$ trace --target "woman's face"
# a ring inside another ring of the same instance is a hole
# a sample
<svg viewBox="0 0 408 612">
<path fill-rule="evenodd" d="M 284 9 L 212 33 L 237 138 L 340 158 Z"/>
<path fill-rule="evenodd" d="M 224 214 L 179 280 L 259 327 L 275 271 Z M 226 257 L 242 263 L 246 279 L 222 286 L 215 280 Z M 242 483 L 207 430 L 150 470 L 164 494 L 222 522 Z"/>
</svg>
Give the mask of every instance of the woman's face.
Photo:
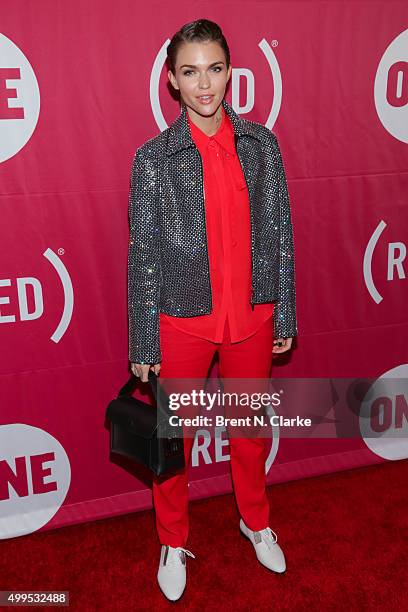
<svg viewBox="0 0 408 612">
<path fill-rule="evenodd" d="M 188 108 L 203 116 L 212 116 L 221 104 L 232 69 L 231 64 L 227 70 L 225 54 L 219 43 L 212 41 L 192 42 L 184 43 L 178 50 L 174 75 L 169 69 L 168 77 L 174 87 L 179 90 L 182 99 Z"/>
</svg>

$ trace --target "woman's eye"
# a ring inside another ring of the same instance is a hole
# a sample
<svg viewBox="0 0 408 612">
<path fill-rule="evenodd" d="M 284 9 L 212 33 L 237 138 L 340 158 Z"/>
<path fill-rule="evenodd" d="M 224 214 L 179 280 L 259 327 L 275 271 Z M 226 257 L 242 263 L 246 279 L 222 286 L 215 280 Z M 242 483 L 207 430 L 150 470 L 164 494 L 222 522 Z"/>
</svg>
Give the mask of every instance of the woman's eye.
<svg viewBox="0 0 408 612">
<path fill-rule="evenodd" d="M 212 70 L 218 72 L 222 71 L 222 67 L 220 66 L 216 66 L 212 68 Z M 184 74 L 182 75 L 187 76 L 193 72 L 193 70 L 188 70 L 182 73 Z"/>
</svg>

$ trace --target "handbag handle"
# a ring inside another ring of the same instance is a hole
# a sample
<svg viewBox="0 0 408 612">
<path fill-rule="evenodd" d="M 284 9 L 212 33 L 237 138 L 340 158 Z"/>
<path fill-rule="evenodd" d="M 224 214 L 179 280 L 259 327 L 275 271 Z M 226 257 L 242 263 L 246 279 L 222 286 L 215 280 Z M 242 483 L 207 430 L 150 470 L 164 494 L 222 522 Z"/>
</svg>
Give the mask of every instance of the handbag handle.
<svg viewBox="0 0 408 612">
<path fill-rule="evenodd" d="M 161 384 L 159 384 L 159 380 L 157 376 L 153 370 L 149 369 L 148 374 L 148 382 L 150 383 L 155 399 L 157 403 L 162 402 L 167 406 L 169 402 L 169 398 Z M 131 372 L 130 378 L 120 390 L 117 397 L 124 397 L 132 395 L 135 390 L 138 381 L 138 377 Z"/>
</svg>

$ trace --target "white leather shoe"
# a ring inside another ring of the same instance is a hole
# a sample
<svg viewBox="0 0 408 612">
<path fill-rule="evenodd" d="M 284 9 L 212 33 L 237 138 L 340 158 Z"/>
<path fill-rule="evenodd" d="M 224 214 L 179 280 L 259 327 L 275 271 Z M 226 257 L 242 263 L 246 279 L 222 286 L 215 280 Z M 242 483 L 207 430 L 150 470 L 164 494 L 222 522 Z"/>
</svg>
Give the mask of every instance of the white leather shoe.
<svg viewBox="0 0 408 612">
<path fill-rule="evenodd" d="M 167 598 L 172 601 L 178 600 L 184 592 L 186 584 L 186 554 L 194 558 L 194 554 L 184 548 L 180 547 L 175 548 L 167 545 L 162 545 L 160 559 L 159 567 L 157 575 L 158 583 L 162 591 Z"/>
<path fill-rule="evenodd" d="M 268 527 L 260 531 L 253 531 L 248 528 L 242 519 L 240 521 L 240 531 L 253 543 L 257 558 L 264 566 L 273 571 L 280 573 L 285 572 L 286 568 L 285 558 L 282 550 L 277 541 L 277 534 L 269 527 Z"/>
</svg>

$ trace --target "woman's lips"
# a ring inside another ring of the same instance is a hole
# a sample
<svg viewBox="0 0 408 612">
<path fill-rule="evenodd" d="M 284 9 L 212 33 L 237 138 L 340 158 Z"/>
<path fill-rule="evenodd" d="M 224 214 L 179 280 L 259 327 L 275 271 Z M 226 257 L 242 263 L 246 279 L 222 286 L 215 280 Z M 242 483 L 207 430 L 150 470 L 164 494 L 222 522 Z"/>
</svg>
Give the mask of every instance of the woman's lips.
<svg viewBox="0 0 408 612">
<path fill-rule="evenodd" d="M 213 95 L 208 95 L 210 96 L 200 96 L 196 99 L 198 99 L 200 103 L 204 104 L 208 104 L 211 103 L 214 97 Z"/>
</svg>

